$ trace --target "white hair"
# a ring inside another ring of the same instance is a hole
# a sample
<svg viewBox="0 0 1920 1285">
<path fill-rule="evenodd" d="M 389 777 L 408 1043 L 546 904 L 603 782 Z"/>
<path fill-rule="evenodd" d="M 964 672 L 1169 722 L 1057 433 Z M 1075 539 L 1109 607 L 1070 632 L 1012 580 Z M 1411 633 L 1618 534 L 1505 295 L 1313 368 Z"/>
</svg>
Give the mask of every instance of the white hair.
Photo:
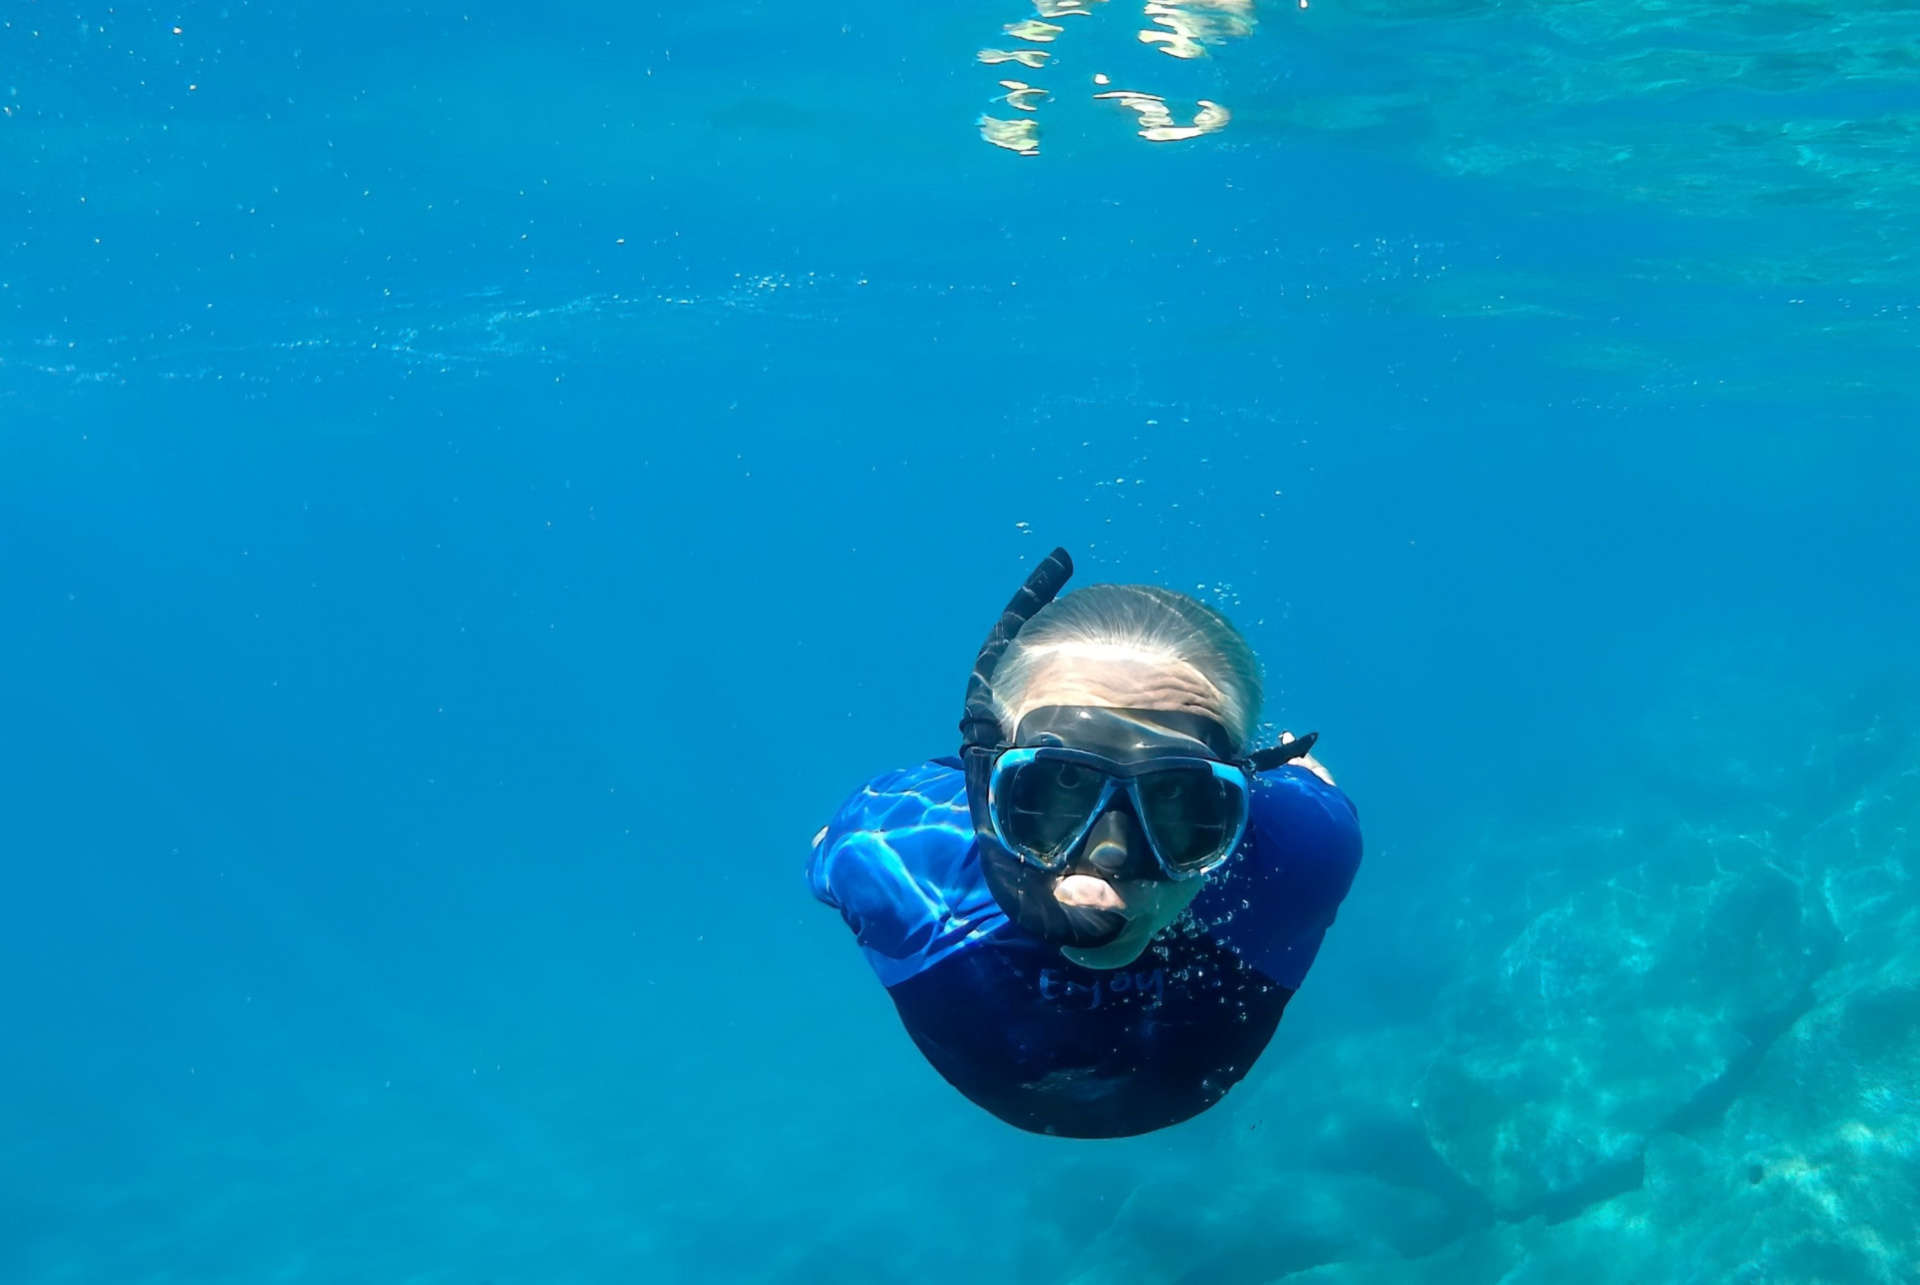
<svg viewBox="0 0 1920 1285">
<path fill-rule="evenodd" d="M 1222 693 L 1224 727 L 1243 751 L 1254 737 L 1263 701 L 1263 684 L 1258 660 L 1246 640 L 1220 612 L 1189 596 L 1154 586 L 1095 584 L 1069 592 L 1040 610 L 1022 627 L 996 665 L 989 684 L 995 712 L 1010 734 L 1038 663 L 1048 653 L 1066 646 L 1081 652 L 1107 651 L 1166 662 L 1184 662 L 1194 667 Z"/>
</svg>

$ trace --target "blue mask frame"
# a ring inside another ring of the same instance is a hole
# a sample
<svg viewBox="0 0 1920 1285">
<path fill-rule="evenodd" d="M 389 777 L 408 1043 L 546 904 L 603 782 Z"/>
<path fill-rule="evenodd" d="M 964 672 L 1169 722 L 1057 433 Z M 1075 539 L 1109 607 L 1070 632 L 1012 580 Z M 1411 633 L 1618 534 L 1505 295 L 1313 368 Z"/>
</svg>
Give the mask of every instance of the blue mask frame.
<svg viewBox="0 0 1920 1285">
<path fill-rule="evenodd" d="M 1097 821 L 1123 796 L 1164 879 L 1177 882 L 1203 877 L 1229 859 L 1244 841 L 1251 810 L 1252 776 L 1244 765 L 1196 755 L 1162 754 L 1126 763 L 1092 751 L 1065 746 L 1008 747 L 995 753 L 986 776 L 985 818 L 993 840 L 1024 864 L 1054 875 L 1064 872 L 1081 850 Z M 1063 763 L 1087 769 L 1101 777 L 1100 787 L 1076 825 L 1043 848 L 1026 840 L 1012 806 L 1014 778 L 1024 769 L 1046 762 Z M 1220 838 L 1206 847 L 1203 857 L 1178 860 L 1167 851 L 1167 823 L 1156 818 L 1158 809 L 1149 795 L 1152 778 L 1173 771 L 1208 774 L 1219 787 L 1227 811 L 1207 829 L 1218 829 Z"/>
</svg>

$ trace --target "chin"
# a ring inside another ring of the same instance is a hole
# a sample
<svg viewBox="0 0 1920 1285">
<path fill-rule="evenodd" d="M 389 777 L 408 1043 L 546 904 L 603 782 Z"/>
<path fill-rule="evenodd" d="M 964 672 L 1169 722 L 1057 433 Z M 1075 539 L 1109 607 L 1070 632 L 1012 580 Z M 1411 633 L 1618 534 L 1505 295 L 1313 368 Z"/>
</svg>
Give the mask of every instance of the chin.
<svg viewBox="0 0 1920 1285">
<path fill-rule="evenodd" d="M 1153 931 L 1141 932 L 1131 926 L 1121 937 L 1106 945 L 1092 948 L 1062 947 L 1062 953 L 1072 962 L 1086 968 L 1098 970 L 1112 970 L 1126 967 L 1138 959 L 1152 940 Z"/>
<path fill-rule="evenodd" d="M 1196 879 L 1177 884 L 1142 881 L 1119 885 L 1124 903 L 1135 916 L 1118 938 L 1105 945 L 1093 948 L 1061 948 L 1071 962 L 1090 969 L 1110 970 L 1128 967 L 1142 955 L 1157 934 L 1175 920 L 1197 896 L 1204 881 Z"/>
</svg>

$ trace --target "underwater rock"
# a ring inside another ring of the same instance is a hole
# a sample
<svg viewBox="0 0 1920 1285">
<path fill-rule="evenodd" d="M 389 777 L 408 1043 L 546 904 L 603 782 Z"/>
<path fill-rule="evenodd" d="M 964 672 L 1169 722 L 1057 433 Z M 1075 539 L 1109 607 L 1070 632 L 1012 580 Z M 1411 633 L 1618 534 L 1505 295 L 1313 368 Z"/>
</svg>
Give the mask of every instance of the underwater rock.
<svg viewBox="0 0 1920 1285">
<path fill-rule="evenodd" d="M 1920 1276 L 1920 1040 L 1920 768 L 1903 765 L 1879 771 L 1832 814 L 1777 851 L 1764 835 L 1676 830 L 1628 876 L 1580 891 L 1534 919 L 1497 958 L 1448 991 L 1436 1017 L 1450 1029 L 1418 1088 L 1420 1118 L 1435 1149 L 1514 1221 L 1476 1227 L 1422 1258 L 1333 1262 L 1274 1278 L 1289 1285 L 1406 1285 L 1489 1279 L 1508 1285 L 1608 1285 L 1623 1280 L 1710 1282 L 1897 1282 Z M 1354 1040 L 1355 1058 L 1333 1057 L 1328 1073 L 1367 1085 L 1366 1058 L 1391 1066 L 1394 1053 Z"/>
<path fill-rule="evenodd" d="M 1805 872 L 1806 896 L 1818 912 L 1830 918 L 1837 934 L 1833 964 L 1817 980 L 1812 990 L 1821 1006 L 1795 1033 L 1796 1042 L 1831 1019 L 1836 1007 L 1862 1003 L 1903 974 L 1920 945 L 1920 767 L 1906 767 L 1865 788 L 1853 804 L 1832 816 L 1795 846 L 1798 863 Z"/>
<path fill-rule="evenodd" d="M 1841 956 L 1850 964 L 1865 963 L 1872 969 L 1899 952 L 1911 939 L 1920 900 L 1916 895 L 1916 876 L 1920 876 L 1920 768 L 1907 768 L 1860 792 L 1855 802 L 1828 818 L 1796 845 L 1798 858 L 1842 938 Z M 1844 973 L 1822 983 L 1828 993 L 1846 989 L 1853 979 Z"/>
<path fill-rule="evenodd" d="M 1467 965 L 1426 1020 L 1312 1050 L 1321 1093 L 1302 1075 L 1263 1092 L 1292 1092 L 1315 1125 L 1287 1136 L 1320 1173 L 1373 1164 L 1383 1173 L 1420 1173 L 1422 1150 L 1405 1145 L 1409 1115 L 1451 1169 L 1486 1195 L 1504 1221 L 1490 1223 L 1453 1200 L 1440 1247 L 1424 1253 L 1404 1237 L 1390 1247 L 1408 1257 L 1354 1256 L 1272 1276 L 1286 1285 L 1418 1285 L 1499 1279 L 1505 1285 L 1608 1285 L 1623 1280 L 1707 1282 L 1887 1282 L 1920 1280 L 1920 1045 L 1920 766 L 1882 761 L 1881 722 L 1861 719 L 1863 730 L 1819 752 L 1860 768 L 1852 789 L 1821 817 L 1756 830 L 1720 817 L 1620 835 L 1642 858 L 1627 874 L 1565 893 L 1516 931 L 1489 890 L 1479 913 L 1445 911 L 1446 922 L 1506 939 L 1454 951 Z M 1499 885 L 1516 902 L 1550 881 Z M 1425 1057 L 1418 1084 L 1408 1089 L 1403 1067 Z M 1551 853 L 1541 868 L 1566 869 Z"/>
<path fill-rule="evenodd" d="M 1723 1171 L 1740 1175 L 1752 1194 L 1709 1210 L 1710 1219 L 1755 1266 L 1755 1280 L 1910 1282 L 1920 1259 L 1920 1112 L 1920 942 L 1883 963 L 1873 976 L 1806 1015 L 1770 1049 L 1739 1101 L 1731 1107 L 1718 1132 Z M 1722 1259 L 1731 1272 L 1743 1261 L 1730 1250 Z"/>
<path fill-rule="evenodd" d="M 1920 1193 L 1920 948 L 1884 965 L 1874 980 L 1807 1013 L 1769 1049 L 1722 1120 L 1693 1138 L 1662 1133 L 1647 1142 L 1643 1185 L 1555 1226 L 1530 1225 L 1519 1239 L 1500 1242 L 1519 1251 L 1498 1278 L 1506 1285 L 1610 1285 L 1618 1281 L 1911 1283 L 1920 1259 L 1920 1224 L 1912 1214 Z M 1400 1282 L 1443 1281 L 1439 1257 L 1403 1266 Z M 1327 1285 L 1366 1277 L 1328 1275 Z"/>
<path fill-rule="evenodd" d="M 1355 1035 L 1313 1034 L 1311 1016 L 1290 1032 L 1297 1038 L 1231 1096 L 1212 1129 L 1177 1149 L 1178 1164 L 1156 1158 L 1147 1176 L 1115 1201 L 1087 1175 L 1073 1179 L 1072 1191 L 1102 1193 L 1074 1207 L 1107 1209 L 1100 1234 L 1079 1240 L 1074 1283 L 1150 1281 L 1203 1285 L 1263 1285 L 1283 1273 L 1333 1262 L 1398 1262 L 1434 1251 L 1486 1225 L 1492 1215 L 1485 1202 L 1433 1152 L 1410 1105 L 1421 1060 L 1410 1053 L 1431 1038 L 1419 1029 L 1396 1028 Z M 1128 1170 L 1097 1161 L 1107 1183 Z"/>
<path fill-rule="evenodd" d="M 1225 1166 L 1236 1172 L 1256 1172 L 1276 1164 L 1362 1178 L 1385 1189 L 1403 1188 L 1402 1210 L 1392 1222 L 1369 1229 L 1400 1255 L 1422 1255 L 1492 1217 L 1486 1200 L 1456 1174 L 1431 1146 L 1415 1106 L 1424 1060 L 1416 1051 L 1432 1043 L 1432 1030 L 1402 1026 L 1356 1034 L 1307 1037 L 1274 1051 L 1273 1064 L 1242 1088 Z M 1375 1209 L 1387 1193 L 1370 1189 L 1366 1203 Z M 1290 1034 L 1303 1036 L 1301 1025 Z"/>
<path fill-rule="evenodd" d="M 1781 1028 L 1809 1003 L 1809 985 L 1831 957 L 1832 930 L 1818 904 L 1803 898 L 1795 881 L 1750 854 L 1687 880 L 1671 861 L 1651 862 L 1574 895 L 1537 917 L 1506 949 L 1495 967 L 1463 981 L 1448 994 L 1449 1032 L 1418 1089 L 1418 1112 L 1434 1149 L 1505 1218 L 1562 1217 L 1639 1183 L 1645 1139 L 1658 1130 L 1708 1114 Z"/>
<path fill-rule="evenodd" d="M 1330 1262 L 1406 1261 L 1391 1239 L 1416 1224 L 1436 1225 L 1446 1214 L 1439 1199 L 1367 1176 L 1290 1168 L 1278 1156 L 1272 1168 L 1244 1170 L 1200 1162 L 1161 1169 L 1135 1189 L 1099 1239 L 1088 1248 L 1070 1285 L 1100 1285 L 1121 1280 L 1215 1285 L 1261 1285 L 1287 1273 Z"/>
<path fill-rule="evenodd" d="M 1464 1236 L 1436 1252 L 1418 1259 L 1353 1261 L 1330 1263 L 1269 1278 L 1271 1285 L 1477 1285 L 1481 1282 L 1509 1282 L 1509 1272 L 1525 1262 L 1541 1231 L 1537 1223 L 1524 1226 L 1498 1225 Z"/>
<path fill-rule="evenodd" d="M 1489 1208 L 1433 1151 L 1411 1106 L 1421 1060 L 1409 1053 L 1431 1039 L 1422 1029 L 1392 1028 L 1351 1035 L 1317 1030 L 1319 1022 L 1339 1020 L 1338 1007 L 1289 1015 L 1291 1041 L 1272 1050 L 1257 1072 L 1231 1094 L 1207 1130 L 1155 1164 L 1117 1203 L 1098 1236 L 1082 1246 L 1074 1282 L 1154 1281 L 1206 1285 L 1263 1285 L 1283 1273 L 1331 1262 L 1396 1261 L 1432 1252 L 1489 1222 Z"/>
<path fill-rule="evenodd" d="M 1811 678 L 1795 649 L 1781 640 L 1751 639 L 1717 645 L 1666 668 L 1667 698 L 1649 700 L 1638 728 L 1641 743 L 1659 746 L 1659 753 L 1628 756 L 1621 766 L 1634 775 L 1634 794 L 1643 812 L 1679 817 L 1711 816 L 1720 828 L 1769 832 L 1785 842 L 1850 804 L 1865 787 L 1913 755 L 1916 694 L 1909 666 L 1861 657 L 1835 663 L 1825 679 Z"/>
<path fill-rule="evenodd" d="M 1642 1187 L 1589 1208 L 1577 1217 L 1554 1225 L 1539 1217 L 1486 1231 L 1428 1257 L 1399 1264 L 1393 1272 L 1377 1272 L 1372 1264 L 1342 1265 L 1282 1278 L 1286 1285 L 1449 1285 L 1463 1281 L 1499 1281 L 1503 1285 L 1617 1285 L 1621 1281 L 1662 1282 L 1803 1281 L 1816 1277 L 1744 1276 L 1740 1273 L 1739 1238 L 1711 1217 L 1730 1200 L 1741 1200 L 1748 1184 L 1708 1148 L 1670 1133 L 1650 1139 L 1645 1153 L 1646 1181 Z"/>
</svg>

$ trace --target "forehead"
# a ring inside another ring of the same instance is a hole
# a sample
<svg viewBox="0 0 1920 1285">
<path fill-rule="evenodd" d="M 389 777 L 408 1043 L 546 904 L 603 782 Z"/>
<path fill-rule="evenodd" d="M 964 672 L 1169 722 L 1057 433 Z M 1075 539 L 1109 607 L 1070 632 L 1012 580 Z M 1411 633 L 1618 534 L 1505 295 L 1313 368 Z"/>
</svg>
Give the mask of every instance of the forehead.
<svg viewBox="0 0 1920 1285">
<path fill-rule="evenodd" d="M 1172 755 L 1227 759 L 1232 755 L 1231 737 L 1219 722 L 1204 715 L 1186 712 L 1073 705 L 1054 705 L 1034 708 L 1022 718 L 1014 734 L 1014 744 L 1029 747 L 1052 745 L 1094 752 L 1126 764 Z"/>
<path fill-rule="evenodd" d="M 1109 645 L 1073 644 L 1058 646 L 1034 658 L 1020 708 L 1012 712 L 1017 723 L 1028 711 L 1045 706 L 1080 706 L 1122 709 L 1182 711 L 1224 722 L 1227 701 L 1221 690 L 1191 663 L 1178 659 Z"/>
</svg>

